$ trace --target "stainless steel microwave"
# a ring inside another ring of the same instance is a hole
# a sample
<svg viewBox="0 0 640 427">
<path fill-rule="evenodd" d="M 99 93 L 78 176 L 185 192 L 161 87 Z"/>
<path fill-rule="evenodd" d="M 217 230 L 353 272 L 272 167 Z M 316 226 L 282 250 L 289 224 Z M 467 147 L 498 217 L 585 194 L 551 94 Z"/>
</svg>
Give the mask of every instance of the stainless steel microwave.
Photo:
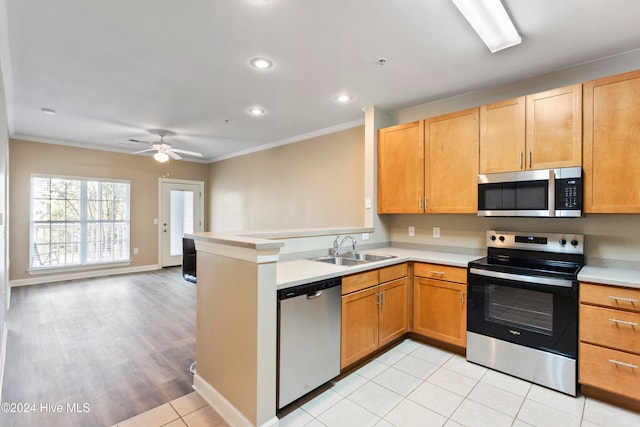
<svg viewBox="0 0 640 427">
<path fill-rule="evenodd" d="M 578 217 L 582 216 L 583 196 L 583 186 L 582 169 L 578 167 L 524 171 L 478 175 L 478 216 L 542 217 Z"/>
</svg>

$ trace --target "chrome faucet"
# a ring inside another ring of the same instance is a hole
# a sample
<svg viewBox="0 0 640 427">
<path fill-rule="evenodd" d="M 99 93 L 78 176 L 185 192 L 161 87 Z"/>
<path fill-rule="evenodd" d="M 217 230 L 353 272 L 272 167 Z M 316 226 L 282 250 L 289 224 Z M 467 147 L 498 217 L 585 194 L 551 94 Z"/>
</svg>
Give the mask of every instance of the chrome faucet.
<svg viewBox="0 0 640 427">
<path fill-rule="evenodd" d="M 339 252 L 342 246 L 342 245 L 346 239 L 351 239 L 352 245 L 352 250 L 355 255 L 356 251 L 356 246 L 357 242 L 355 238 L 349 235 L 344 237 L 343 237 L 341 241 L 339 243 L 338 241 L 340 237 L 341 236 L 337 236 L 333 243 L 332 254 L 335 257 L 339 256 Z"/>
</svg>

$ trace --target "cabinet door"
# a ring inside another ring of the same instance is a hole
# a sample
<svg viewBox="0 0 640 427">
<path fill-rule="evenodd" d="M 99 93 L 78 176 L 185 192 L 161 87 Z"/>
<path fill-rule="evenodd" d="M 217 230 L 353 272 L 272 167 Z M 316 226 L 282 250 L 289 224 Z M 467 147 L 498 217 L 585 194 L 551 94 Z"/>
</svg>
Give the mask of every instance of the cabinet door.
<svg viewBox="0 0 640 427">
<path fill-rule="evenodd" d="M 477 181 L 479 157 L 479 109 L 475 108 L 425 120 L 425 183 L 426 213 L 477 213 Z"/>
<path fill-rule="evenodd" d="M 408 329 L 408 287 L 406 277 L 380 285 L 379 289 L 380 295 L 379 328 L 379 346 L 382 346 L 405 334 Z"/>
<path fill-rule="evenodd" d="M 466 347 L 466 285 L 419 277 L 414 279 L 414 312 L 413 317 L 414 321 L 413 330 L 417 333 L 445 342 L 462 347 Z"/>
<path fill-rule="evenodd" d="M 406 124 L 380 129 L 378 135 L 378 213 L 382 214 L 389 213 L 422 213 L 422 199 L 424 195 L 424 139 L 423 122 L 419 121 Z"/>
<path fill-rule="evenodd" d="M 578 166 L 582 166 L 582 85 L 579 84 L 526 96 L 526 142 L 527 148 L 526 169 L 541 169 Z"/>
<path fill-rule="evenodd" d="M 524 170 L 525 150 L 525 97 L 516 98 L 480 107 L 480 174 L 506 172 Z"/>
<path fill-rule="evenodd" d="M 638 141 L 640 129 L 640 71 L 633 72 L 584 83 L 584 213 L 640 213 L 640 145 Z"/>
<path fill-rule="evenodd" d="M 377 286 L 363 290 L 342 297 L 341 359 L 341 368 L 348 366 L 374 351 L 378 348 L 378 305 L 379 299 Z"/>
</svg>

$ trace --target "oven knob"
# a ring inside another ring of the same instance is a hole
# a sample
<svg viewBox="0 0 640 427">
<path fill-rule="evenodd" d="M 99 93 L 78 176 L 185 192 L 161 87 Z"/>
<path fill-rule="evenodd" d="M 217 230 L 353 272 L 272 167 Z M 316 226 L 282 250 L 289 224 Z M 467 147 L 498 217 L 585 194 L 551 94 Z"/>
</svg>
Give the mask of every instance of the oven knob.
<svg viewBox="0 0 640 427">
<path fill-rule="evenodd" d="M 497 236 L 494 235 L 490 236 L 490 239 L 493 241 L 497 240 L 496 239 L 496 237 Z"/>
<path fill-rule="evenodd" d="M 562 239 L 558 242 L 563 246 L 566 245 L 567 242 L 566 239 Z"/>
<path fill-rule="evenodd" d="M 571 241 L 571 245 L 576 246 L 580 243 L 578 241 L 574 239 L 574 240 Z"/>
<path fill-rule="evenodd" d="M 500 236 L 499 239 L 502 243 L 503 242 L 505 241 L 505 237 L 504 236 Z"/>
</svg>

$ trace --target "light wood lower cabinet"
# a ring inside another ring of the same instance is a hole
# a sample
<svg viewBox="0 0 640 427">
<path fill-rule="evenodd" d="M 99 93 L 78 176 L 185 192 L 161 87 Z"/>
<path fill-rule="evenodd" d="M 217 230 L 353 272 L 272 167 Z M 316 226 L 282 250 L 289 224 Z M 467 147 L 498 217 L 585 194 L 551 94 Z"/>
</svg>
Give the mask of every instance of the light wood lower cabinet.
<svg viewBox="0 0 640 427">
<path fill-rule="evenodd" d="M 579 382 L 603 390 L 640 401 L 640 289 L 635 289 L 586 283 L 580 283 L 580 290 L 579 371 Z"/>
<path fill-rule="evenodd" d="M 407 263 L 343 277 L 341 349 L 341 369 L 347 367 L 357 362 L 382 346 L 405 334 L 408 330 L 408 298 Z"/>
<path fill-rule="evenodd" d="M 414 267 L 414 275 L 413 290 L 414 294 L 413 309 L 413 331 L 419 334 L 461 347 L 466 348 L 466 269 L 432 264 L 416 263 Z"/>
</svg>

